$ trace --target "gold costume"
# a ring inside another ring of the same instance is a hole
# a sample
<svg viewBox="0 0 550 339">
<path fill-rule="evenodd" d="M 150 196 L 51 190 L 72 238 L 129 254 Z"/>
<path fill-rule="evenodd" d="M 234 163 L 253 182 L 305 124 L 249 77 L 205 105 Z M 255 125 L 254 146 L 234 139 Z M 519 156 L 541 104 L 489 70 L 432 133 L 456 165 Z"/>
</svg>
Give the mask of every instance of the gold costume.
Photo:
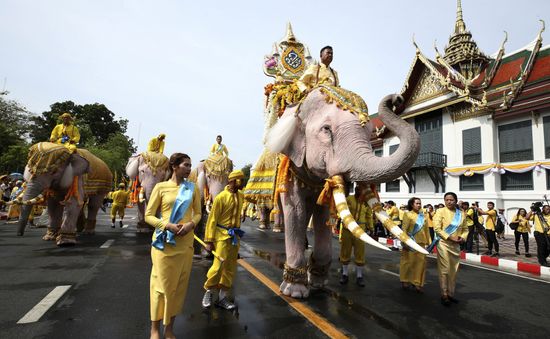
<svg viewBox="0 0 550 339">
<path fill-rule="evenodd" d="M 497 211 L 493 209 L 486 211 L 487 215 L 485 226 L 487 230 L 490 230 L 495 231 L 495 227 L 497 218 Z"/>
<path fill-rule="evenodd" d="M 515 215 L 512 219 L 511 223 L 517 222 L 518 224 L 516 231 L 520 233 L 531 233 L 531 226 L 528 219 L 520 215 Z"/>
<path fill-rule="evenodd" d="M 165 145 L 165 141 L 164 140 L 160 140 L 158 137 L 154 137 L 156 138 L 153 138 L 149 141 L 147 149 L 148 152 L 154 152 L 158 153 L 163 154 L 164 149 Z"/>
<path fill-rule="evenodd" d="M 56 143 L 58 144 L 62 144 L 66 147 L 72 152 L 76 151 L 76 144 L 80 141 L 80 136 L 78 128 L 71 123 L 70 125 L 60 124 L 56 125 L 52 131 L 50 138 L 50 142 Z M 69 138 L 64 142 L 62 142 L 63 137 Z"/>
<path fill-rule="evenodd" d="M 532 216 L 531 214 L 530 220 L 534 222 L 534 228 L 535 232 L 540 232 L 538 233 L 544 234 L 544 229 L 540 221 L 540 218 L 534 214 Z M 547 215 L 543 214 L 545 220 L 548 225 L 550 225 L 550 215 Z M 550 228 L 547 233 L 549 236 L 550 234 Z"/>
<path fill-rule="evenodd" d="M 423 286 L 425 282 L 426 260 L 426 256 L 423 254 L 415 251 L 411 251 L 408 247 L 404 246 L 401 253 L 400 264 L 400 282 L 410 283 L 416 286 Z M 424 216 L 424 221 L 422 229 L 414 235 L 413 239 L 416 243 L 425 248 L 431 243 L 431 239 L 428 224 L 428 216 L 426 212 Z M 415 227 L 419 214 L 413 211 L 408 211 L 403 214 L 402 230 L 407 234 L 411 233 Z"/>
<path fill-rule="evenodd" d="M 468 229 L 465 220 L 465 213 L 462 214 L 459 226 L 455 232 L 451 234 L 446 233 L 445 229 L 451 224 L 456 212 L 444 207 L 437 210 L 434 216 L 434 232 L 441 238 L 437 245 L 437 260 L 440 286 L 442 295 L 454 296 L 456 281 L 456 275 L 459 267 L 460 255 L 460 244 L 446 239 L 451 235 L 459 236 L 466 240 L 468 233 Z"/>
<path fill-rule="evenodd" d="M 231 193 L 227 187 L 215 197 L 212 209 L 205 227 L 205 234 L 204 241 L 214 243 L 216 252 L 225 259 L 223 264 L 215 257 L 212 265 L 207 274 L 207 279 L 204 285 L 205 290 L 216 289 L 222 289 L 227 290 L 231 288 L 234 276 L 237 266 L 237 257 L 240 245 L 238 239 L 236 245 L 231 244 L 233 239 L 228 233 L 228 230 L 220 227 L 218 225 L 228 228 L 239 228 L 241 223 L 240 214 L 242 209 L 244 196 L 242 192 Z"/>
<path fill-rule="evenodd" d="M 340 261 L 343 265 L 348 265 L 351 260 L 351 253 L 353 248 L 354 256 L 354 261 L 357 266 L 364 266 L 365 262 L 365 244 L 362 240 L 357 238 L 345 227 L 341 226 L 340 233 L 340 253 L 339 257 Z M 364 231 L 367 229 L 372 231 L 374 230 L 373 219 L 373 212 L 367 204 L 366 202 L 358 203 L 355 196 L 353 195 L 346 198 L 350 210 L 357 223 Z"/>
<path fill-rule="evenodd" d="M 387 211 L 388 216 L 392 219 L 393 222 L 400 227 L 401 227 L 401 220 L 399 217 L 399 209 L 395 206 L 390 206 L 390 207 Z"/>
<path fill-rule="evenodd" d="M 304 73 L 300 78 L 297 84 L 299 88 L 302 92 L 317 86 L 317 85 L 324 84 L 335 86 L 340 86 L 337 72 L 329 66 L 329 67 L 322 63 L 319 64 L 312 64 Z"/>
<path fill-rule="evenodd" d="M 152 322 L 162 320 L 164 325 L 169 324 L 172 317 L 181 312 L 187 290 L 190 273 L 192 267 L 193 245 L 193 231 L 183 236 L 177 236 L 175 247 L 169 244 L 165 246 L 164 250 L 158 250 L 155 246 L 151 248 L 152 267 L 150 281 L 150 309 Z M 153 189 L 145 214 L 145 221 L 152 226 L 164 230 L 169 221 L 174 203 L 180 187 L 172 180 L 160 182 Z M 195 185 L 192 202 L 189 206 L 183 217 L 178 223 L 184 223 L 192 221 L 197 225 L 201 218 L 201 201 L 199 187 Z M 160 207 L 162 219 L 156 216 Z M 153 241 L 156 236 L 153 232 Z"/>
<path fill-rule="evenodd" d="M 114 219 L 116 218 L 116 214 L 118 214 L 120 218 L 124 218 L 125 212 L 125 208 L 129 201 L 129 196 L 130 196 L 129 192 L 122 189 L 119 189 L 111 194 L 111 199 L 113 200 L 112 204 L 111 213 L 111 218 Z"/>
</svg>

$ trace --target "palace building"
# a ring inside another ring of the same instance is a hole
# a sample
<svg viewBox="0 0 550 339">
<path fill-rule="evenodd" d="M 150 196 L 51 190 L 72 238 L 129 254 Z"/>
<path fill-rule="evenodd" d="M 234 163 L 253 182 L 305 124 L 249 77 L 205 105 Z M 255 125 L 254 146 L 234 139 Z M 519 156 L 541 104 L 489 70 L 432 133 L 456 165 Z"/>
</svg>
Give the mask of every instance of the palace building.
<svg viewBox="0 0 550 339">
<path fill-rule="evenodd" d="M 424 203 L 442 203 L 442 193 L 449 191 L 456 192 L 460 200 L 472 202 L 479 201 L 481 207 L 485 209 L 487 201 L 494 201 L 497 208 L 503 208 L 509 221 L 521 206 L 528 209 L 532 202 L 543 200 L 550 187 L 550 45 L 542 46 L 544 23 L 532 42 L 519 50 L 509 53 L 505 52 L 506 35 L 495 55 L 488 56 L 480 50 L 467 28 L 463 18 L 461 1 L 458 0 L 455 27 L 442 54 L 435 47 L 435 60 L 429 59 L 415 44 L 416 52 L 402 91 L 405 103 L 398 111 L 400 116 L 415 127 L 421 137 L 421 151 L 415 164 L 406 174 L 397 180 L 379 185 L 382 199 L 404 203 L 413 195 L 420 197 Z M 374 118 L 375 130 L 373 146 L 377 155 L 389 155 L 398 148 L 399 139 L 386 132 L 381 120 Z"/>
</svg>

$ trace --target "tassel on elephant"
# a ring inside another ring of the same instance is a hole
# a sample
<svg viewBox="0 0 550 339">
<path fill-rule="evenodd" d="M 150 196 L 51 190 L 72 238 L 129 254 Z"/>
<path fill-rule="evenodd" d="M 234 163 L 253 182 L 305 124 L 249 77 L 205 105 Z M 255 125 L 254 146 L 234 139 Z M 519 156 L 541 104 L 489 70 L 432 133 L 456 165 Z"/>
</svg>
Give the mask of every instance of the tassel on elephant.
<svg viewBox="0 0 550 339">
<path fill-rule="evenodd" d="M 308 297 L 310 286 L 319 287 L 325 285 L 332 256 L 331 243 L 331 230 L 326 225 L 329 214 L 329 206 L 316 203 L 324 198 L 332 199 L 345 226 L 357 237 L 374 246 L 387 250 L 387 248 L 368 236 L 357 224 L 349 213 L 344 194 L 344 185 L 356 182 L 374 184 L 390 181 L 404 174 L 413 164 L 418 154 L 420 146 L 418 134 L 413 127 L 395 115 L 392 110 L 403 99 L 396 95 L 384 97 L 379 107 L 380 117 L 389 130 L 399 137 L 401 143 L 397 151 L 390 156 L 378 157 L 374 155 L 370 141 L 372 127 L 368 122 L 367 106 L 360 97 L 352 92 L 330 86 L 320 86 L 309 93 L 299 104 L 287 108 L 277 123 L 269 132 L 268 147 L 272 152 L 280 152 L 289 157 L 290 161 L 286 191 L 281 196 L 285 225 L 286 264 L 280 288 L 283 294 L 298 298 Z M 383 224 L 402 240 L 422 253 L 427 253 L 387 218 L 375 193 L 370 193 L 368 203 Z M 307 224 L 311 216 L 314 229 L 314 248 L 309 260 L 304 255 Z"/>
<path fill-rule="evenodd" d="M 25 172 L 27 186 L 21 201 L 22 206 L 17 233 L 21 237 L 24 233 L 28 218 L 34 204 L 42 198 L 46 198 L 49 217 L 49 225 L 44 240 L 55 240 L 58 246 L 76 245 L 76 234 L 77 222 L 84 201 L 88 200 L 88 216 L 83 233 L 91 234 L 95 232 L 96 217 L 104 197 L 110 189 L 112 182 L 112 175 L 108 167 L 103 161 L 84 149 L 79 149 L 74 153 L 70 152 L 66 147 L 48 142 L 42 142 L 31 146 L 28 161 Z"/>
</svg>

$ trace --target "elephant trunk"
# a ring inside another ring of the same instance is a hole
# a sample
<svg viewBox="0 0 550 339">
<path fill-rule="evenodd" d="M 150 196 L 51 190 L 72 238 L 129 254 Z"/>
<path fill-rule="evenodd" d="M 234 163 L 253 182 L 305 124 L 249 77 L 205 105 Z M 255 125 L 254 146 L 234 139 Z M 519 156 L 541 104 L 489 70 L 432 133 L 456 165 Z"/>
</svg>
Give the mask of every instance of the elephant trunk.
<svg viewBox="0 0 550 339">
<path fill-rule="evenodd" d="M 21 207 L 20 215 L 18 224 L 17 235 L 21 237 L 24 233 L 29 216 L 33 208 L 33 204 L 29 202 L 36 198 L 41 194 L 43 190 L 43 186 L 36 181 L 31 180 L 28 184 L 23 195 L 23 201 Z"/>
<path fill-rule="evenodd" d="M 419 136 L 414 127 L 409 124 L 395 115 L 392 110 L 392 106 L 398 106 L 403 99 L 397 95 L 389 95 L 384 98 L 379 106 L 379 116 L 389 130 L 395 134 L 400 140 L 400 144 L 396 152 L 389 156 L 381 157 L 375 156 L 370 147 L 366 148 L 362 148 L 356 152 L 348 149 L 346 153 L 355 159 L 349 161 L 353 164 L 349 171 L 346 179 L 353 181 L 358 181 L 372 183 L 379 183 L 391 181 L 403 175 L 415 162 L 419 152 L 420 146 L 420 141 Z"/>
</svg>

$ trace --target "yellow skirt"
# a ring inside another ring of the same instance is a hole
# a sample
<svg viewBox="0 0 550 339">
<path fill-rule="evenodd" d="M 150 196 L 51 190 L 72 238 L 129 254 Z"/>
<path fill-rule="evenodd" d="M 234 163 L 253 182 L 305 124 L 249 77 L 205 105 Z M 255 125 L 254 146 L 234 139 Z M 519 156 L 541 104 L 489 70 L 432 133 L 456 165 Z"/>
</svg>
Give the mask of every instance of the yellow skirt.
<svg viewBox="0 0 550 339">
<path fill-rule="evenodd" d="M 150 281 L 150 304 L 151 320 L 156 321 L 163 320 L 163 325 L 169 325 L 170 319 L 181 312 L 186 294 L 192 265 L 193 247 L 193 234 L 189 233 L 183 237 L 176 237 L 176 246 L 166 244 L 163 252 L 151 246 L 152 267 Z"/>
<path fill-rule="evenodd" d="M 408 250 L 404 249 L 401 253 L 400 268 L 400 281 L 410 283 L 416 286 L 424 286 L 425 281 L 426 261 L 426 256 L 421 253 Z"/>
</svg>

